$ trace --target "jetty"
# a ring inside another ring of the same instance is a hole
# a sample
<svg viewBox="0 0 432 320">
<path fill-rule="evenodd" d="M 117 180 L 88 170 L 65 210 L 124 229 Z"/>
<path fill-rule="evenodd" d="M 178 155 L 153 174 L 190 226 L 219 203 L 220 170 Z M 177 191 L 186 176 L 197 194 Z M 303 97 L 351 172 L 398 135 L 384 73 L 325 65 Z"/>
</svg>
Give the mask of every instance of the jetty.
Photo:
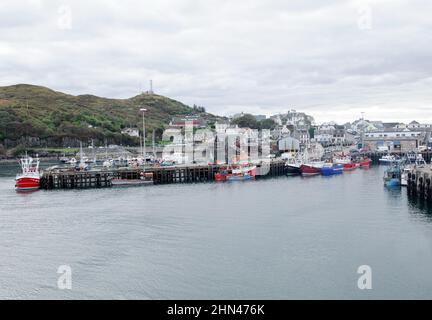
<svg viewBox="0 0 432 320">
<path fill-rule="evenodd" d="M 219 173 L 227 164 L 188 164 L 186 165 L 160 166 L 150 165 L 138 168 L 105 168 L 93 169 L 86 171 L 79 171 L 72 168 L 62 168 L 56 167 L 45 170 L 42 174 L 40 181 L 40 188 L 45 190 L 68 189 L 109 188 L 113 186 L 112 179 L 132 180 L 130 181 L 138 180 L 144 174 L 153 174 L 152 184 L 156 185 L 180 183 L 189 183 L 210 182 L 215 181 L 215 174 Z M 432 173 L 431 169 L 419 168 L 410 173 L 408 188 L 410 193 L 419 195 L 432 201 L 432 187 L 431 185 Z M 279 158 L 263 160 L 253 162 L 257 169 L 256 178 L 261 179 L 269 177 L 283 176 L 287 174 L 287 170 L 286 161 Z M 378 164 L 380 158 L 388 153 L 369 152 L 361 155 L 369 157 L 373 163 Z M 432 153 L 426 151 L 423 155 L 425 160 L 432 158 Z M 398 154 L 400 157 L 404 154 Z"/>
<path fill-rule="evenodd" d="M 134 169 L 129 168 L 106 169 L 83 171 L 79 171 L 72 169 L 56 168 L 45 170 L 42 175 L 40 181 L 40 188 L 46 190 L 63 189 L 112 188 L 112 179 L 135 180 L 139 179 L 145 173 L 151 173 L 153 176 L 153 184 L 157 185 L 162 184 L 185 183 L 211 182 L 215 180 L 215 174 L 220 172 L 221 169 L 227 165 L 219 165 L 211 164 L 207 165 L 191 164 L 192 165 L 158 166 L 152 166 Z M 256 164 L 257 170 L 257 178 L 261 178 L 287 175 L 287 168 L 284 160 L 277 159 L 273 159 L 269 161 L 262 161 Z"/>
</svg>

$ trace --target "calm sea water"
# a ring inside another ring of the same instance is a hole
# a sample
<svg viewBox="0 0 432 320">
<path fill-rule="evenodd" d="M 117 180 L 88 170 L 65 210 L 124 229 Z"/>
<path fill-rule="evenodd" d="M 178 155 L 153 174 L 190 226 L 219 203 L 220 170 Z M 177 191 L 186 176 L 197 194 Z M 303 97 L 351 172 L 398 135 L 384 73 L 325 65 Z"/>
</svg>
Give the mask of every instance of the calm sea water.
<svg viewBox="0 0 432 320">
<path fill-rule="evenodd" d="M 369 170 L 360 170 L 333 177 L 282 177 L 246 183 L 170 185 L 138 188 L 73 191 L 40 191 L 28 194 L 18 194 L 13 190 L 16 165 L 1 165 L 0 173 L 0 298 L 113 299 L 251 299 L 326 298 L 331 299 L 432 298 L 432 217 L 430 208 L 408 201 L 405 189 L 385 190 L 382 181 L 383 168 L 376 167 Z M 372 269 L 373 290 L 359 291 L 357 267 L 368 264 Z M 72 290 L 61 291 L 57 287 L 59 265 L 69 265 L 72 269 Z"/>
</svg>

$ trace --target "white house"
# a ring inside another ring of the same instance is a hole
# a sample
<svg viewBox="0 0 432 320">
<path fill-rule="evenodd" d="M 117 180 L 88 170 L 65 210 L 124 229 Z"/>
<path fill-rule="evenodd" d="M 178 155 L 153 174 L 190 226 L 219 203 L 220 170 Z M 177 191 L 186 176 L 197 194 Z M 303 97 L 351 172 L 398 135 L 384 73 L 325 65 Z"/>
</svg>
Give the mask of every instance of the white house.
<svg viewBox="0 0 432 320">
<path fill-rule="evenodd" d="M 132 137 L 139 137 L 140 135 L 139 130 L 136 128 L 126 128 L 121 131 L 122 134 L 128 135 Z"/>
</svg>

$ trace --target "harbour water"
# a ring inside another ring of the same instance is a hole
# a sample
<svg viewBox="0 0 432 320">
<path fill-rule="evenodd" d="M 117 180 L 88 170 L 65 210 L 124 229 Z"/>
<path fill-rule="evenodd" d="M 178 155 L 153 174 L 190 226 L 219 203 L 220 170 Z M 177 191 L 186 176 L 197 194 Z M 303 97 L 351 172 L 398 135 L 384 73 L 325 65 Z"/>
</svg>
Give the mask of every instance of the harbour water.
<svg viewBox="0 0 432 320">
<path fill-rule="evenodd" d="M 40 191 L 19 195 L 13 190 L 16 165 L 0 165 L 0 298 L 63 299 L 292 299 L 308 298 L 329 299 L 395 299 L 432 299 L 432 211 L 427 207 L 409 200 L 404 189 L 385 189 L 382 181 L 383 167 L 373 167 L 369 170 L 358 170 L 331 177 L 281 177 L 241 183 L 209 183 L 153 186 L 133 188 L 56 191 Z M 360 290 L 357 285 L 358 277 L 357 270 L 360 265 L 369 265 L 372 270 L 372 290 Z M 57 269 L 61 264 L 72 268 L 72 290 L 59 290 Z"/>
</svg>

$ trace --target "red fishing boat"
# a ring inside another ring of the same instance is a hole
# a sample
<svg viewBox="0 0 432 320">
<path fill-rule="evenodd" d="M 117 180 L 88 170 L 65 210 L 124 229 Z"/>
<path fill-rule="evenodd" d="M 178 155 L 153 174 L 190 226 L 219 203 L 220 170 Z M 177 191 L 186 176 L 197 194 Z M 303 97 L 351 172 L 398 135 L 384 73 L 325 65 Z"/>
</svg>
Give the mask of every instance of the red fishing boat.
<svg viewBox="0 0 432 320">
<path fill-rule="evenodd" d="M 371 159 L 370 159 L 366 157 L 367 158 L 365 158 L 361 160 L 360 161 L 360 167 L 363 168 L 369 168 L 371 164 L 372 160 L 371 162 Z"/>
<path fill-rule="evenodd" d="M 16 176 L 16 182 L 15 187 L 17 191 L 29 191 L 36 190 L 40 188 L 40 184 L 39 159 L 34 160 L 30 157 L 26 157 L 20 160 L 22 172 Z"/>
<path fill-rule="evenodd" d="M 351 171 L 356 169 L 357 167 L 356 163 L 353 163 L 352 162 L 344 164 L 344 166 L 343 170 L 346 171 Z"/>
</svg>

